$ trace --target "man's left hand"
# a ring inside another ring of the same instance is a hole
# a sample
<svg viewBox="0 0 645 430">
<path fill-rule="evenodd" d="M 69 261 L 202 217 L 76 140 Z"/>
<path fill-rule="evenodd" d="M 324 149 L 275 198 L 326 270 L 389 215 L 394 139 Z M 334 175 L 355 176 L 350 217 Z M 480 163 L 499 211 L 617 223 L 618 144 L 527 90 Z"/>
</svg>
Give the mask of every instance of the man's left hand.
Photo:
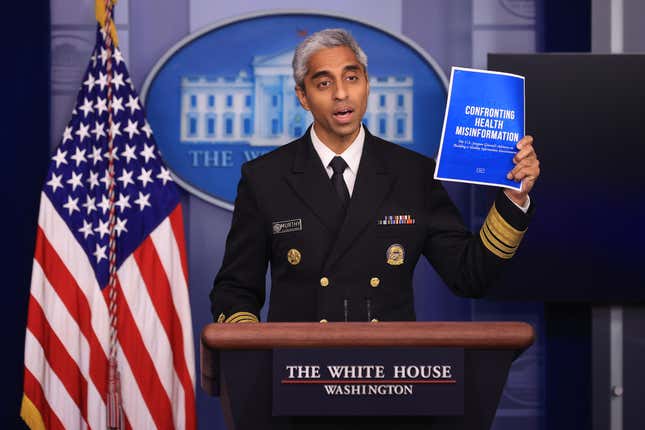
<svg viewBox="0 0 645 430">
<path fill-rule="evenodd" d="M 507 175 L 507 179 L 518 182 L 522 181 L 521 191 L 506 189 L 504 191 L 508 198 L 518 205 L 523 207 L 526 203 L 528 194 L 531 190 L 540 174 L 539 161 L 536 153 L 533 147 L 533 136 L 527 135 L 520 140 L 517 145 L 518 150 L 513 159 L 515 166 Z"/>
</svg>

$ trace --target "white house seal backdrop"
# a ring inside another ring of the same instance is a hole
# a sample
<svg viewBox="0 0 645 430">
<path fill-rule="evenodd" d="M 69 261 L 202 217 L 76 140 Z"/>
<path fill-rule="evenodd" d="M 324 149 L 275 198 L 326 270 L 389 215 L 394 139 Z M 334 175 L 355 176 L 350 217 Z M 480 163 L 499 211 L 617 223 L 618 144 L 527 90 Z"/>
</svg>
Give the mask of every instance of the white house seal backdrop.
<svg viewBox="0 0 645 430">
<path fill-rule="evenodd" d="M 301 107 L 295 94 L 291 63 L 295 46 L 308 35 L 325 28 L 346 28 L 352 33 L 368 56 L 370 92 L 364 123 L 373 134 L 434 158 L 437 151 L 446 99 L 446 78 L 433 59 L 412 41 L 365 23 L 341 16 L 295 12 L 281 12 L 247 16 L 214 25 L 181 40 L 162 57 L 149 76 L 142 91 L 150 124 L 154 130 L 162 156 L 180 185 L 189 191 L 221 207 L 232 209 L 242 164 L 301 136 L 312 121 L 311 114 Z"/>
</svg>

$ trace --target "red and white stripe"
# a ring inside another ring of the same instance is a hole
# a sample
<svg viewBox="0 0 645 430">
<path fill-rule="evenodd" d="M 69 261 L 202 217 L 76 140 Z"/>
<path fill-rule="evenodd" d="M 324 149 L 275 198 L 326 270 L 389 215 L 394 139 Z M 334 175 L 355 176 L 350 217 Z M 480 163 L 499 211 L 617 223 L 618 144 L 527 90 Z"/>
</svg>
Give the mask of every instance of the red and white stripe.
<svg viewBox="0 0 645 430">
<path fill-rule="evenodd" d="M 42 192 L 36 247 L 34 258 L 25 349 L 25 394 L 40 416 L 29 422 L 42 422 L 46 428 L 85 429 L 105 428 L 109 331 L 107 290 L 100 290 L 87 256 L 46 195 Z M 137 429 L 196 429 L 194 384 L 195 376 L 192 327 L 187 285 L 187 273 L 181 209 L 179 205 L 123 263 L 118 271 L 118 366 L 121 373 L 121 390 L 125 427 Z M 34 412 L 34 408 L 22 408 L 28 411 Z"/>
</svg>

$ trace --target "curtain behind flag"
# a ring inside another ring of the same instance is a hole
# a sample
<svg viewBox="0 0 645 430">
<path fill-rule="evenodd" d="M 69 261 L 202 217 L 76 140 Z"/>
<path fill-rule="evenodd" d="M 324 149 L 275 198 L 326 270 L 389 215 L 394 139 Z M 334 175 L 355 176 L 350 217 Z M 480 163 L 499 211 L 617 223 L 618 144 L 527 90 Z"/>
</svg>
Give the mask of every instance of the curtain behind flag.
<svg viewBox="0 0 645 430">
<path fill-rule="evenodd" d="M 120 51 L 106 46 L 106 31 L 98 28 L 95 47 L 81 85 L 71 119 L 52 158 L 42 192 L 34 257 L 25 344 L 24 391 L 21 416 L 32 429 L 106 428 L 108 388 L 108 359 L 110 348 L 109 262 L 110 231 L 115 242 L 116 291 L 116 361 L 120 376 L 121 422 L 124 428 L 144 429 L 195 428 L 194 356 L 182 214 L 178 191 L 161 159 L 138 96 L 133 88 Z M 108 190 L 110 180 L 108 134 L 113 136 L 114 191 L 111 200 Z M 109 221 L 111 206 L 116 217 L 112 230 Z"/>
</svg>

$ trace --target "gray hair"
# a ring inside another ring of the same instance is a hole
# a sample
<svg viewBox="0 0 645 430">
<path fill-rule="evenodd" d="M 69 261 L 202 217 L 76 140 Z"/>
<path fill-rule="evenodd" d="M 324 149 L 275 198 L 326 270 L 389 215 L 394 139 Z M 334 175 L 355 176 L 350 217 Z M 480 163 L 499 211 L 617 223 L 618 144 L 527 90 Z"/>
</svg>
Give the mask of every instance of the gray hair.
<svg viewBox="0 0 645 430">
<path fill-rule="evenodd" d="M 367 56 L 350 33 L 345 29 L 325 29 L 312 34 L 299 44 L 295 51 L 292 63 L 294 80 L 297 87 L 304 89 L 304 79 L 308 71 L 307 66 L 310 57 L 319 50 L 325 48 L 340 47 L 344 46 L 350 48 L 354 53 L 358 61 L 363 67 L 366 72 L 367 68 Z"/>
</svg>

